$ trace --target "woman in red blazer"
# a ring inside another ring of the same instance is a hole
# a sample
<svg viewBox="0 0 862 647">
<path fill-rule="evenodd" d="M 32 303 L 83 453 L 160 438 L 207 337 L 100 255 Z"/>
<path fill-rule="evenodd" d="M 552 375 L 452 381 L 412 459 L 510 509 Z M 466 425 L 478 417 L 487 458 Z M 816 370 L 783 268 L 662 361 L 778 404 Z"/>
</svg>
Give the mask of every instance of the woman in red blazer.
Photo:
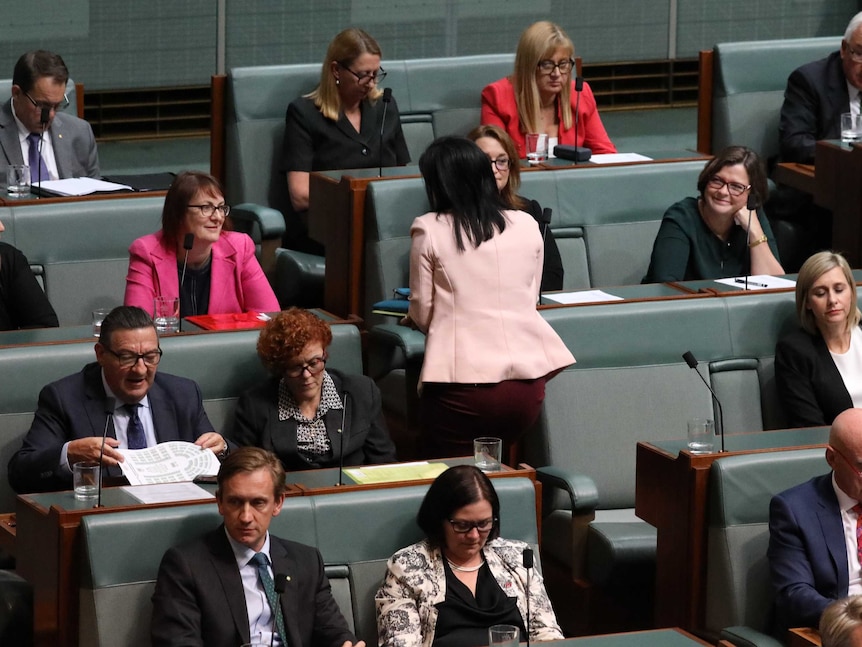
<svg viewBox="0 0 862 647">
<path fill-rule="evenodd" d="M 162 230 L 134 241 L 129 249 L 130 261 L 126 281 L 124 304 L 138 307 L 153 314 L 155 296 L 180 297 L 181 317 L 202 314 L 240 313 L 249 311 L 268 312 L 281 310 L 276 297 L 254 254 L 254 245 L 250 237 L 243 233 L 225 231 L 230 207 L 224 203 L 223 191 L 218 181 L 209 174 L 198 172 L 182 172 L 175 178 L 166 196 L 162 216 Z M 187 253 L 183 243 L 188 233 L 193 236 L 192 246 L 188 253 L 184 278 L 183 269 Z"/>
<path fill-rule="evenodd" d="M 588 84 L 584 83 L 581 93 L 576 93 L 572 72 L 575 64 L 573 44 L 564 31 L 554 23 L 543 21 L 533 24 L 524 31 L 518 43 L 513 74 L 486 86 L 482 91 L 481 124 L 497 125 L 504 129 L 514 141 L 520 158 L 526 158 L 525 133 L 546 133 L 549 138 L 549 152 L 553 153 L 553 147 L 556 143 L 589 147 L 594 154 L 615 153 L 616 149 L 607 134 L 599 116 L 594 96 Z"/>
</svg>

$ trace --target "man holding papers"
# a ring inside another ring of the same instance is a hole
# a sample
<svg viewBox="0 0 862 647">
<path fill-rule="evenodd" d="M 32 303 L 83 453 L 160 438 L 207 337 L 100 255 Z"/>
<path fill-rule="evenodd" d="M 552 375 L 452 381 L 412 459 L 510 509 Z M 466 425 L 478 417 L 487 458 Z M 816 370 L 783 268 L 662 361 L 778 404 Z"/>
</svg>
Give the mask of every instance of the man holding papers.
<svg viewBox="0 0 862 647">
<path fill-rule="evenodd" d="M 69 73 L 63 60 L 60 56 L 44 50 L 34 50 L 21 56 L 15 66 L 13 73 L 11 99 L 0 107 L 0 163 L 3 167 L 14 164 L 30 166 L 31 184 L 36 185 L 41 181 L 80 177 L 100 177 L 99 164 L 95 139 L 90 124 L 71 114 L 62 111 L 70 104 L 65 91 Z"/>
<path fill-rule="evenodd" d="M 153 321 L 147 313 L 136 307 L 121 306 L 114 309 L 103 321 L 99 341 L 95 344 L 96 362 L 86 365 L 82 371 L 50 384 L 42 389 L 34 419 L 21 447 L 9 462 L 9 484 L 18 493 L 71 489 L 72 467 L 78 461 L 99 461 L 103 434 L 107 428 L 103 462 L 106 467 L 115 466 L 124 459 L 118 449 L 142 449 L 162 442 L 183 440 L 194 443 L 223 457 L 229 451 L 228 445 L 221 435 L 215 432 L 204 411 L 199 387 L 191 380 L 156 372 L 162 353 Z"/>
<path fill-rule="evenodd" d="M 204 645 L 208 647 L 234 647 L 243 644 L 301 647 L 355 647 L 366 647 L 353 636 L 332 594 L 321 555 L 316 548 L 276 537 L 268 532 L 272 518 L 280 514 L 284 498 L 285 474 L 279 459 L 261 448 L 243 447 L 232 453 L 220 467 L 216 497 L 223 524 L 191 543 L 168 549 L 161 563 L 154 592 L 151 637 L 153 647 Z"/>
</svg>

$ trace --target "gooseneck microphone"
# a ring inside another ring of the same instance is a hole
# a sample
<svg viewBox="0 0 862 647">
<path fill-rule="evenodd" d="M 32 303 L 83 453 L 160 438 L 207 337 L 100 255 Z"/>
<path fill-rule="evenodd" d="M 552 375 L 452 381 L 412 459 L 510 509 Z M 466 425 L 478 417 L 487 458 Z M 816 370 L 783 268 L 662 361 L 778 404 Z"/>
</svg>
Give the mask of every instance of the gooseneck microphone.
<svg viewBox="0 0 862 647">
<path fill-rule="evenodd" d="M 43 139 L 45 131 L 47 130 L 50 116 L 50 108 L 42 107 L 40 114 L 40 125 L 41 129 L 38 147 L 38 158 L 42 160 L 42 155 Z M 37 186 L 41 196 L 42 168 L 42 164 L 41 161 L 38 165 L 37 176 Z"/>
<path fill-rule="evenodd" d="M 531 573 L 534 566 L 534 554 L 531 548 L 528 547 L 523 549 L 522 555 L 523 565 L 526 570 L 526 629 L 526 641 L 527 647 L 530 647 L 530 630 L 531 618 L 530 593 Z"/>
<path fill-rule="evenodd" d="M 547 207 L 543 209 L 539 222 L 542 235 L 543 250 L 544 247 L 548 231 L 552 217 L 552 209 Z M 537 299 L 537 303 L 541 306 L 541 281 L 540 279 Z"/>
<path fill-rule="evenodd" d="M 380 129 L 379 154 L 379 173 L 378 177 L 382 177 L 383 159 L 384 152 L 383 141 L 386 117 L 389 105 L 392 99 L 392 89 L 388 87 L 383 90 L 382 100 L 383 104 L 383 110 Z"/>
<path fill-rule="evenodd" d="M 349 393 L 345 392 L 344 399 L 341 426 L 338 431 L 340 438 L 339 476 L 337 486 L 343 486 L 344 461 L 344 439 L 347 429 L 346 424 Z"/>
<path fill-rule="evenodd" d="M 104 476 L 103 458 L 107 435 L 109 427 L 113 420 L 113 414 L 115 406 L 115 399 L 111 397 L 106 397 L 104 404 L 104 409 L 106 417 L 101 443 L 99 459 L 99 479 L 97 485 L 97 502 L 94 507 L 98 508 L 102 507 L 101 501 L 102 487 L 102 483 Z"/>
<path fill-rule="evenodd" d="M 748 211 L 748 225 L 746 229 L 746 239 L 748 244 L 750 245 L 750 226 L 752 218 L 752 214 L 757 208 L 757 199 L 755 194 L 751 191 L 749 191 L 746 207 Z M 751 263 L 751 249 L 750 246 L 747 256 L 747 271 L 745 277 L 744 289 L 748 291 L 748 280 L 752 270 Z"/>
<path fill-rule="evenodd" d="M 180 311 L 179 332 L 182 332 L 182 296 L 186 271 L 190 252 L 193 247 L 194 239 L 194 233 L 186 233 L 183 240 L 183 247 L 185 252 L 179 288 Z"/>
<path fill-rule="evenodd" d="M 279 614 L 281 614 L 281 599 L 284 592 L 285 592 L 288 579 L 287 575 L 281 573 L 275 574 L 274 581 L 274 586 L 277 596 L 278 604 L 276 609 L 272 609 L 273 613 L 273 630 L 271 634 L 271 640 L 270 647 L 272 647 L 274 643 L 274 637 L 277 631 L 277 623 Z M 287 645 L 287 640 L 286 636 L 280 636 L 282 645 Z"/>
<path fill-rule="evenodd" d="M 710 392 L 717 406 L 719 415 L 719 430 L 721 441 L 721 453 L 725 452 L 724 424 L 723 411 L 721 404 L 715 392 L 698 370 L 697 371 L 698 362 L 691 351 L 686 351 L 682 356 L 689 367 L 695 371 L 700 379 Z"/>
<path fill-rule="evenodd" d="M 575 162 L 576 164 L 581 161 L 586 161 L 590 159 L 592 152 L 589 148 L 578 146 L 579 120 L 579 105 L 584 82 L 584 78 L 576 75 L 575 82 L 576 99 L 575 112 Z"/>
</svg>

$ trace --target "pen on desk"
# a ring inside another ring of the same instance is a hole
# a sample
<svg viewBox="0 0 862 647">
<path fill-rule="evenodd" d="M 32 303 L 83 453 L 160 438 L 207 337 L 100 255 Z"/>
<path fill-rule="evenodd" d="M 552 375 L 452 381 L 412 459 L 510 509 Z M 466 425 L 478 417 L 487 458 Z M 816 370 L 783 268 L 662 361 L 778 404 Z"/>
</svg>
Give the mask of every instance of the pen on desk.
<svg viewBox="0 0 862 647">
<path fill-rule="evenodd" d="M 766 283 L 755 282 L 750 280 L 746 280 L 739 278 L 737 278 L 733 281 L 738 284 L 765 288 L 770 287 Z"/>
</svg>

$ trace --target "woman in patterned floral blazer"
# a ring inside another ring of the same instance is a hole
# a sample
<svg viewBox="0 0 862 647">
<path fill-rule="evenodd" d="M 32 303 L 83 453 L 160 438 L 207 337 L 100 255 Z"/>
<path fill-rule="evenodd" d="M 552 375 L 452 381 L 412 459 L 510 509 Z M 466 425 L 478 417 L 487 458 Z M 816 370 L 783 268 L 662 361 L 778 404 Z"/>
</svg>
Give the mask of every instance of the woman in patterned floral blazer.
<svg viewBox="0 0 862 647">
<path fill-rule="evenodd" d="M 388 561 L 386 578 L 376 597 L 379 645 L 390 647 L 447 647 L 488 644 L 488 626 L 505 623 L 519 627 L 523 638 L 527 625 L 527 600 L 529 596 L 529 629 L 531 641 L 563 639 L 540 575 L 533 568 L 529 574 L 524 567 L 524 551 L 530 547 L 524 542 L 506 540 L 499 537 L 499 500 L 489 479 L 475 466 L 464 465 L 449 468 L 435 480 L 424 499 L 417 516 L 417 522 L 427 538 L 399 551 Z"/>
</svg>

